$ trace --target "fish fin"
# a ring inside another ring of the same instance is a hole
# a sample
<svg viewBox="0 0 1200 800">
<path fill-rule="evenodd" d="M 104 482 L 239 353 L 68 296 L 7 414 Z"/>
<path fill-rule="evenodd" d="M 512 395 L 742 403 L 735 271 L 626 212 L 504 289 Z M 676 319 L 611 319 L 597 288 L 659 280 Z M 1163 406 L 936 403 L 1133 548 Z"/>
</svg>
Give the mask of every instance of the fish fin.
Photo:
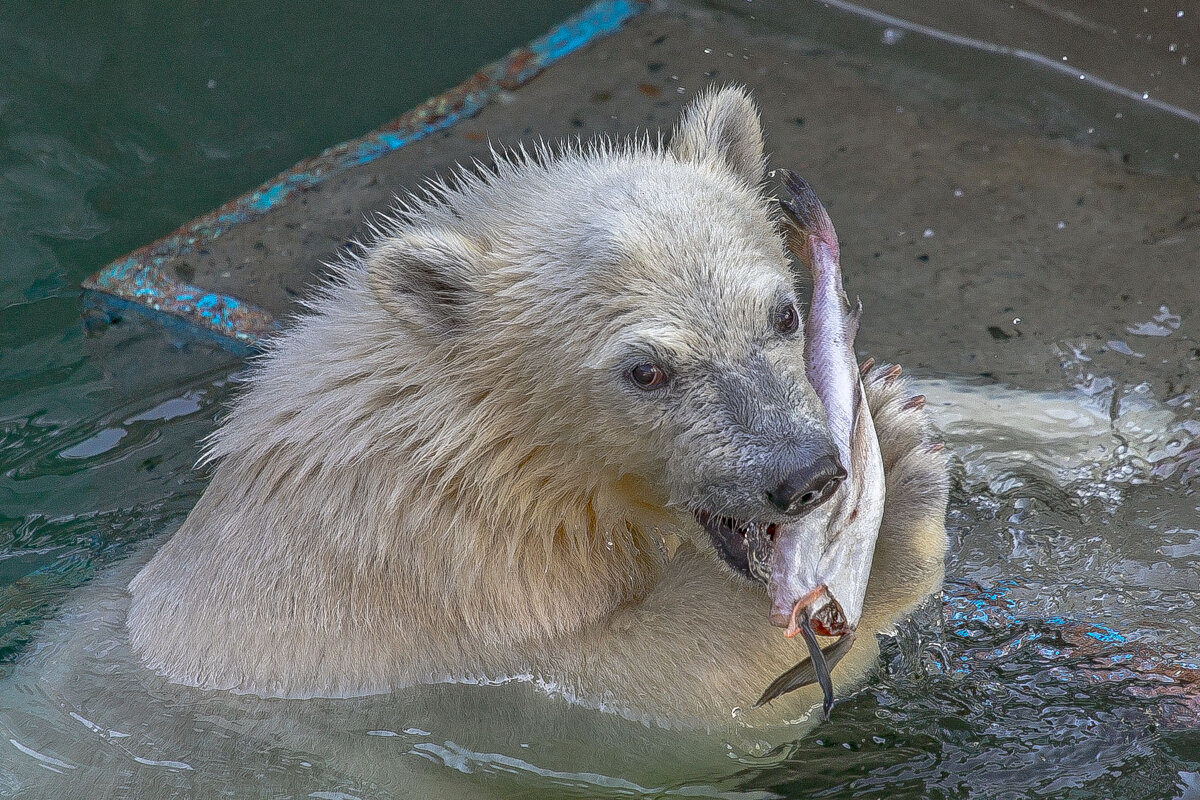
<svg viewBox="0 0 1200 800">
<path fill-rule="evenodd" d="M 800 662 L 779 676 L 769 684 L 752 708 L 757 708 L 787 693 L 819 681 L 819 674 L 811 657 Z M 849 650 L 855 639 L 855 634 L 851 633 L 843 636 L 833 643 L 818 651 L 822 654 L 826 673 L 832 670 Z"/>
<path fill-rule="evenodd" d="M 856 303 L 846 317 L 845 334 L 847 343 L 852 344 L 856 337 L 863 309 L 861 298 L 856 298 Z"/>
<path fill-rule="evenodd" d="M 865 394 L 865 388 L 860 377 L 857 381 L 856 390 L 852 399 L 850 433 L 851 451 L 853 451 L 853 444 L 855 440 L 855 436 L 863 416 L 863 409 L 866 403 Z"/>
<path fill-rule="evenodd" d="M 862 370 L 853 354 L 853 346 L 857 333 L 863 309 L 861 298 L 856 298 L 856 304 L 846 316 L 845 320 L 844 333 L 847 348 L 850 348 L 851 354 L 848 367 L 852 370 L 853 379 L 857 386 L 852 399 L 850 432 L 852 441 L 854 432 L 857 427 L 864 398 L 864 390 L 862 386 Z"/>
</svg>

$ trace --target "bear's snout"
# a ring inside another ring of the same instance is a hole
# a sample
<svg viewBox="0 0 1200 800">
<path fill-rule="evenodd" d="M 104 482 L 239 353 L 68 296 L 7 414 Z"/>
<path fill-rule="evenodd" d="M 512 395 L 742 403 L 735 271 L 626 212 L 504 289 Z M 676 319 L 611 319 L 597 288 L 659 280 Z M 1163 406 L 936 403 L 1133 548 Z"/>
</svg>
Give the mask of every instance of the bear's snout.
<svg viewBox="0 0 1200 800">
<path fill-rule="evenodd" d="M 835 454 L 823 454 L 813 461 L 791 472 L 778 484 L 767 489 L 766 494 L 769 502 L 782 513 L 791 516 L 797 516 L 807 513 L 831 497 L 846 477 L 846 471 L 839 462 Z"/>
</svg>

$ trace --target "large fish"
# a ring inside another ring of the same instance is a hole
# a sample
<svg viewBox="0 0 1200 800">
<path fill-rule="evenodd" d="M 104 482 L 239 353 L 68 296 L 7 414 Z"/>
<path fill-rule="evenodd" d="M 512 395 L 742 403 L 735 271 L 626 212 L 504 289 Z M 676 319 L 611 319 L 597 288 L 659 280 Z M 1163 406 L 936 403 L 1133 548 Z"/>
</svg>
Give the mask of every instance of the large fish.
<svg viewBox="0 0 1200 800">
<path fill-rule="evenodd" d="M 826 717 L 832 704 L 832 685 L 828 670 L 848 651 L 860 618 L 876 540 L 883 517 L 885 482 L 878 440 L 853 347 L 862 305 L 850 306 L 843 289 L 837 237 L 828 214 L 809 185 L 793 173 L 784 170 L 784 182 L 790 198 L 782 203 L 789 249 L 811 271 L 813 296 L 805 324 L 806 373 L 823 405 L 830 433 L 847 476 L 830 500 L 796 522 L 779 526 L 770 556 L 768 588 L 772 603 L 771 619 L 790 638 L 802 633 L 811 656 L 772 682 L 756 706 L 816 680 L 824 689 Z M 822 650 L 814 634 L 840 638 Z"/>
</svg>

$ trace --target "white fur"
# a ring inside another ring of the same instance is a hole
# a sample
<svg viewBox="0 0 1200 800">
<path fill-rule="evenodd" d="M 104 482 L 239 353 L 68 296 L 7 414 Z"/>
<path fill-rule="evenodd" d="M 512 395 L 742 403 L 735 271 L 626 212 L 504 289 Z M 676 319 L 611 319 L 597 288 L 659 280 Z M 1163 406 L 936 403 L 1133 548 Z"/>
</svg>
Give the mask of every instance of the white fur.
<svg viewBox="0 0 1200 800">
<path fill-rule="evenodd" d="M 774 303 L 794 282 L 762 190 L 762 139 L 753 105 L 740 89 L 701 96 L 685 115 L 671 145 L 603 142 L 499 158 L 493 173 L 462 172 L 380 223 L 379 240 L 362 259 L 343 264 L 306 316 L 276 341 L 208 449 L 212 483 L 184 524 L 132 582 L 128 622 L 133 647 L 148 666 L 183 684 L 286 697 L 359 695 L 457 677 L 533 674 L 569 691 L 575 701 L 666 724 L 716 724 L 797 659 L 797 649 L 769 625 L 762 592 L 725 574 L 688 508 L 690 464 L 717 461 L 755 469 L 755 458 L 695 433 L 714 425 L 676 394 L 642 395 L 622 378 L 631 357 L 664 358 L 677 369 L 680 394 L 699 364 L 716 371 L 760 353 L 783 378 L 804 373 L 793 342 L 766 342 L 763 331 Z M 940 582 L 946 488 L 943 456 L 930 452 L 923 412 L 903 408 L 902 382 L 869 381 L 888 477 L 888 502 L 863 623 L 886 629 Z M 838 671 L 842 687 L 859 678 L 874 658 L 874 641 L 866 634 Z M 812 697 L 801 691 L 777 709 L 793 711 Z M 797 383 L 798 420 L 811 390 Z"/>
</svg>

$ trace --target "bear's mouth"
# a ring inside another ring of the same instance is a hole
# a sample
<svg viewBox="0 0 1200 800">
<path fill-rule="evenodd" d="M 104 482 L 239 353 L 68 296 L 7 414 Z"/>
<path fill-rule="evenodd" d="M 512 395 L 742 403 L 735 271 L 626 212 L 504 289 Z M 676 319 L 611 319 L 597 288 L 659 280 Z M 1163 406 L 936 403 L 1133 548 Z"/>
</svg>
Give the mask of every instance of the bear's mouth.
<svg viewBox="0 0 1200 800">
<path fill-rule="evenodd" d="M 779 529 L 779 523 L 767 522 L 745 521 L 726 516 L 717 515 L 701 509 L 694 511 L 695 518 L 707 532 L 719 556 L 733 569 L 748 579 L 767 583 L 770 578 L 770 557 L 774 541 Z"/>
</svg>

